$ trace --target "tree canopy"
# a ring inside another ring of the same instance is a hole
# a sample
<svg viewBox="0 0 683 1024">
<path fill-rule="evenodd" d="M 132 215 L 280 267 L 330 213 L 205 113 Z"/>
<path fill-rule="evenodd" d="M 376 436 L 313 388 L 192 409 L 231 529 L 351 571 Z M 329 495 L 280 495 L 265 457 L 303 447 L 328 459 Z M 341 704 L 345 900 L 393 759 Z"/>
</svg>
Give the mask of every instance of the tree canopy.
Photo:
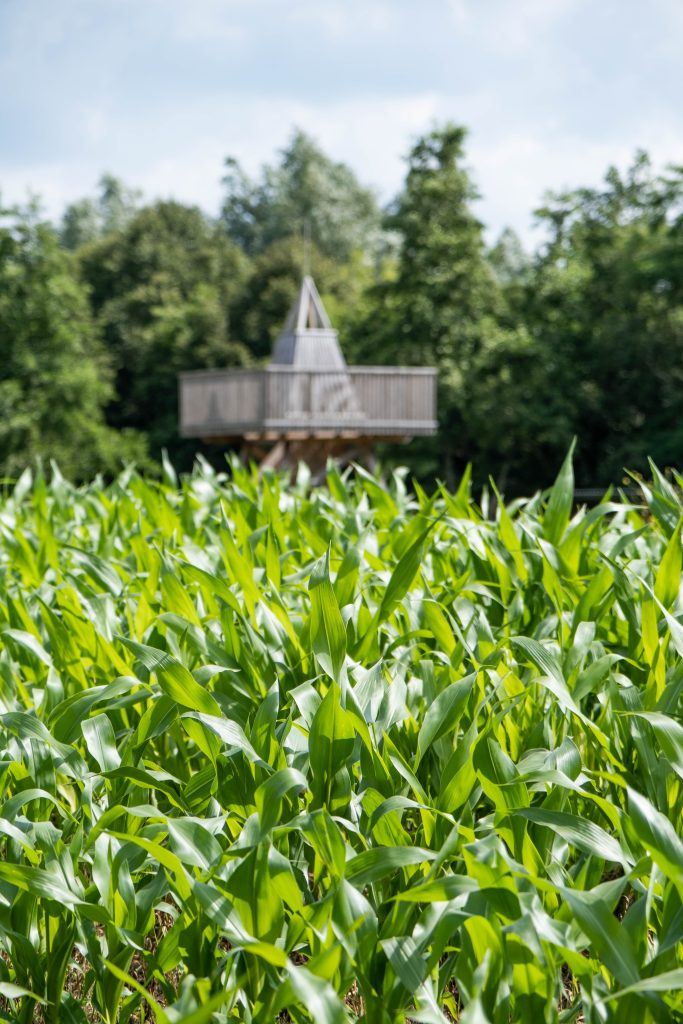
<svg viewBox="0 0 683 1024">
<path fill-rule="evenodd" d="M 404 188 L 385 210 L 346 164 L 333 160 L 305 133 L 296 130 L 275 161 L 251 179 L 233 158 L 226 161 L 223 204 L 215 216 L 174 201 L 143 203 L 140 195 L 112 175 L 103 175 L 96 196 L 70 204 L 56 230 L 31 211 L 4 217 L 0 231 L 0 470 L 13 475 L 34 456 L 57 457 L 75 477 L 110 468 L 128 453 L 157 460 L 164 446 L 180 469 L 189 469 L 197 447 L 177 437 L 177 374 L 194 368 L 249 365 L 267 359 L 305 269 L 303 226 L 309 226 L 308 261 L 350 361 L 439 367 L 439 435 L 384 456 L 405 461 L 419 478 L 455 477 L 473 460 L 479 485 L 493 473 L 512 494 L 533 490 L 561 459 L 573 436 L 577 436 L 576 479 L 587 487 L 621 482 L 625 468 L 646 472 L 648 455 L 664 465 L 683 461 L 683 430 L 678 412 L 683 402 L 683 168 L 656 173 L 643 152 L 626 171 L 608 170 L 602 187 L 549 195 L 536 214 L 545 240 L 530 253 L 508 229 L 490 246 L 476 212 L 477 188 L 466 159 L 466 131 L 448 123 L 418 138 L 409 150 Z M 205 451 L 218 462 L 223 453 Z"/>
<path fill-rule="evenodd" d="M 544 402 L 564 405 L 568 432 L 578 435 L 577 472 L 586 481 L 597 486 L 620 480 L 625 468 L 647 472 L 647 455 L 668 466 L 683 456 L 683 432 L 677 414 L 683 395 L 683 168 L 673 168 L 664 175 L 655 174 L 646 155 L 641 152 L 624 175 L 610 168 L 601 189 L 582 189 L 551 197 L 537 215 L 548 228 L 549 241 L 539 253 L 518 311 L 535 341 Z M 557 441 L 565 444 L 566 434 Z"/>
<path fill-rule="evenodd" d="M 118 178 L 110 174 L 104 174 L 99 181 L 97 198 L 84 198 L 68 205 L 63 214 L 60 230 L 60 239 L 65 248 L 74 250 L 107 234 L 122 230 L 134 215 L 140 203 L 142 196 L 138 190 L 129 188 Z"/>
<path fill-rule="evenodd" d="M 362 186 L 353 172 L 346 164 L 331 160 L 307 134 L 296 129 L 276 166 L 266 164 L 257 180 L 249 178 L 234 158 L 227 158 L 224 178 L 225 196 L 222 209 L 222 220 L 229 237 L 250 256 L 257 256 L 275 242 L 291 237 L 301 237 L 306 223 L 310 226 L 311 239 L 321 254 L 344 263 L 358 250 L 369 251 L 379 242 L 380 209 L 373 191 Z"/>
<path fill-rule="evenodd" d="M 91 309 L 88 293 L 78 278 L 73 259 L 60 248 L 54 230 L 40 218 L 35 208 L 21 211 L 5 211 L 0 222 L 0 472 L 4 477 L 18 474 L 34 459 L 56 459 L 64 471 L 75 477 L 90 476 L 99 471 L 114 472 L 123 457 L 141 458 L 145 450 L 142 437 L 110 429 L 105 423 L 104 408 L 114 397 L 111 363 Z"/>
<path fill-rule="evenodd" d="M 388 212 L 384 227 L 398 239 L 397 256 L 385 274 L 369 291 L 367 303 L 355 327 L 359 357 L 389 364 L 438 366 L 439 370 L 439 416 L 441 429 L 438 443 L 422 441 L 412 449 L 421 465 L 452 478 L 472 452 L 469 382 L 473 368 L 495 333 L 500 334 L 505 303 L 502 291 L 486 252 L 483 227 L 471 208 L 478 194 L 464 162 L 465 130 L 458 126 L 447 125 L 418 140 L 410 152 L 405 188 Z"/>
<path fill-rule="evenodd" d="M 82 274 L 90 289 L 92 308 L 100 326 L 115 373 L 115 397 L 108 407 L 108 420 L 113 427 L 145 431 L 152 456 L 158 457 L 163 447 L 182 453 L 177 433 L 177 375 L 184 370 L 221 365 L 246 365 L 251 358 L 248 349 L 230 334 L 231 307 L 242 290 L 247 269 L 244 258 L 219 227 L 210 224 L 200 210 L 174 202 L 159 202 L 140 211 L 121 229 L 79 251 Z"/>
</svg>

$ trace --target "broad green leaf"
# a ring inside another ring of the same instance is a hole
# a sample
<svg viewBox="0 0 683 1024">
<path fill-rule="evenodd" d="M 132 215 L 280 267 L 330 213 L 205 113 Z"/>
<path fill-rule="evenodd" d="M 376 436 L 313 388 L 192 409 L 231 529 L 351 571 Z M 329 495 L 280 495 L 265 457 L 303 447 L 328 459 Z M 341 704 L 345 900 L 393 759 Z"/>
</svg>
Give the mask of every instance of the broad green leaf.
<svg viewBox="0 0 683 1024">
<path fill-rule="evenodd" d="M 434 859 L 435 855 L 432 851 L 415 847 L 379 847 L 367 850 L 353 858 L 347 863 L 346 874 L 347 880 L 357 887 L 362 888 L 379 880 L 397 869 L 414 866 Z"/>
<path fill-rule="evenodd" d="M 335 993 L 331 985 L 305 968 L 288 963 L 287 968 L 289 982 L 296 998 L 306 1009 L 313 1021 L 324 1021 L 328 1024 L 344 1024 L 347 1018 L 342 1001 Z"/>
<path fill-rule="evenodd" d="M 382 940 L 381 946 L 402 985 L 412 994 L 419 988 L 427 972 L 427 964 L 421 955 L 415 942 L 411 936 L 402 936 Z"/>
<path fill-rule="evenodd" d="M 627 865 L 629 859 L 616 839 L 592 821 L 564 812 L 548 810 L 541 808 L 530 807 L 519 809 L 516 813 L 530 821 L 550 828 L 566 841 L 584 852 L 605 860 Z"/>
<path fill-rule="evenodd" d="M 383 596 L 379 612 L 379 619 L 380 623 L 386 620 L 397 605 L 403 598 L 410 588 L 420 568 L 427 539 L 435 527 L 435 523 L 430 523 L 419 535 L 408 548 L 399 560 L 392 574 Z"/>
<path fill-rule="evenodd" d="M 630 817 L 638 838 L 663 873 L 674 881 L 683 884 L 683 842 L 678 835 L 671 821 L 655 808 L 649 800 L 629 787 L 628 792 L 628 805 Z"/>
<path fill-rule="evenodd" d="M 81 728 L 89 751 L 102 771 L 107 772 L 119 767 L 121 763 L 121 758 L 116 746 L 116 738 L 109 717 L 105 714 L 100 714 L 81 722 Z"/>
<path fill-rule="evenodd" d="M 549 496 L 543 519 L 543 528 L 546 539 L 552 544 L 556 546 L 560 543 L 570 519 L 574 493 L 573 454 L 576 442 L 574 440 L 564 461 Z"/>
<path fill-rule="evenodd" d="M 631 994 L 655 992 L 668 993 L 683 990 L 683 968 L 678 968 L 652 976 L 646 977 L 615 992 L 611 992 L 608 997 L 608 1001 L 616 1000 Z"/>
<path fill-rule="evenodd" d="M 323 803 L 332 804 L 334 797 L 334 779 L 345 766 L 353 751 L 355 743 L 355 732 L 352 716 L 341 707 L 339 689 L 335 683 L 331 683 L 313 718 L 309 734 L 309 756 L 314 786 L 314 793 L 319 804 Z"/>
<path fill-rule="evenodd" d="M 120 636 L 121 641 L 150 672 L 154 672 L 163 691 L 177 703 L 183 707 L 209 715 L 221 715 L 220 707 L 208 691 L 198 684 L 189 671 L 181 663 L 165 652 Z"/>
<path fill-rule="evenodd" d="M 39 641 L 33 634 L 24 630 L 12 629 L 9 628 L 2 631 L 2 637 L 7 638 L 36 657 L 40 662 L 49 667 L 52 665 L 52 658 Z"/>
<path fill-rule="evenodd" d="M 680 589 L 682 564 L 681 531 L 683 524 L 683 519 L 680 519 L 668 543 L 656 573 L 654 591 L 657 598 L 665 607 L 670 608 L 674 603 Z"/>
<path fill-rule="evenodd" d="M 303 773 L 293 768 L 285 768 L 276 772 L 257 788 L 255 795 L 255 802 L 265 830 L 274 825 L 280 812 L 282 799 L 291 792 L 298 792 L 309 789 L 309 784 Z"/>
<path fill-rule="evenodd" d="M 45 1001 L 41 996 L 23 986 L 8 982 L 0 982 L 0 995 L 7 999 L 19 999 L 24 997 L 28 997 L 38 1003 L 44 1003 Z"/>
<path fill-rule="evenodd" d="M 322 669 L 338 683 L 346 655 L 346 632 L 337 601 L 330 579 L 329 570 L 329 549 L 325 556 L 317 560 L 313 567 L 309 585 L 309 591 L 311 599 L 311 636 L 314 652 Z"/>
<path fill-rule="evenodd" d="M 480 885 L 476 880 L 464 875 L 448 875 L 436 880 L 428 881 L 401 892 L 394 899 L 401 902 L 443 902 L 451 900 L 468 893 L 479 891 Z"/>
<path fill-rule="evenodd" d="M 213 835 L 197 821 L 186 818 L 168 820 L 169 847 L 178 857 L 182 863 L 208 870 L 218 864 L 222 855 L 221 845 Z"/>
<path fill-rule="evenodd" d="M 269 767 L 256 752 L 239 724 L 222 716 L 218 717 L 212 714 L 203 714 L 199 712 L 187 712 L 182 716 L 182 720 L 198 721 L 230 748 L 239 749 L 253 762 L 261 765 L 268 769 Z"/>
<path fill-rule="evenodd" d="M 473 673 L 453 683 L 440 693 L 426 711 L 417 741 L 417 764 L 421 760 L 425 753 L 434 742 L 454 729 L 458 723 L 474 685 L 476 674 Z"/>
<path fill-rule="evenodd" d="M 679 776 L 683 779 L 683 727 L 672 718 L 657 712 L 632 712 L 633 715 L 648 722 L 651 726 L 658 743 L 673 768 Z"/>
</svg>

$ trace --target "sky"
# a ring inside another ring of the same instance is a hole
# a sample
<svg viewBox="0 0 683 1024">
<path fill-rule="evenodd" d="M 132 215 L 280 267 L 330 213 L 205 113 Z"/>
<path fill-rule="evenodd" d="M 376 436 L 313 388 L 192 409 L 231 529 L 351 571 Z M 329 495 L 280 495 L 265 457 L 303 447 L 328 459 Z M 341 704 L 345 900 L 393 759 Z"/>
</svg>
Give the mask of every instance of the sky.
<svg viewBox="0 0 683 1024">
<path fill-rule="evenodd" d="M 150 198 L 173 197 L 218 213 L 224 158 L 235 156 L 251 175 L 275 159 L 296 126 L 311 134 L 331 157 L 347 162 L 385 203 L 401 188 L 408 150 L 418 136 L 449 119 L 468 127 L 467 162 L 481 195 L 477 210 L 492 240 L 506 225 L 515 228 L 529 246 L 535 243 L 533 212 L 548 190 L 599 184 L 610 163 L 625 169 L 638 147 L 649 151 L 657 167 L 683 162 L 683 0 L 392 0 L 0 0 L 0 197 L 4 203 L 23 201 L 29 192 L 41 195 L 47 214 L 56 219 L 69 201 L 94 193 L 100 175 L 108 170 Z"/>
</svg>

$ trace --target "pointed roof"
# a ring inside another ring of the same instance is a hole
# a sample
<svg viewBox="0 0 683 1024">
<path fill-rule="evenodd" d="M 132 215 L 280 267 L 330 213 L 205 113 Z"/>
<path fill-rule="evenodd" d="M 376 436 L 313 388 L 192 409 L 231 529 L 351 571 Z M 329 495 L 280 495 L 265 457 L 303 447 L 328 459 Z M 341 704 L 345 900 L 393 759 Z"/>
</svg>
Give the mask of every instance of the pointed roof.
<svg viewBox="0 0 683 1024">
<path fill-rule="evenodd" d="M 308 329 L 320 329 L 331 330 L 332 326 L 314 282 L 309 274 L 303 278 L 297 298 L 291 308 L 283 329 L 283 333 L 291 333 Z"/>
<path fill-rule="evenodd" d="M 312 277 L 306 275 L 303 279 L 298 295 L 289 313 L 283 329 L 276 342 L 271 363 L 278 365 L 288 365 L 310 369 L 341 369 L 347 367 L 340 348 L 336 331 L 332 326 Z"/>
</svg>

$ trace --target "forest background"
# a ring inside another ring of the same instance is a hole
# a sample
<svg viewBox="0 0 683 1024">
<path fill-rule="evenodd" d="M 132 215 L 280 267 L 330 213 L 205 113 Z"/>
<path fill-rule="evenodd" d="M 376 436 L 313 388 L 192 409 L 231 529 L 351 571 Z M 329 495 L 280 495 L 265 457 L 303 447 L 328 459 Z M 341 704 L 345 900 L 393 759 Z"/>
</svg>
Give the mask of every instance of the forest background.
<svg viewBox="0 0 683 1024">
<path fill-rule="evenodd" d="M 428 365 L 439 368 L 439 434 L 382 456 L 407 464 L 418 479 L 454 481 L 469 461 L 481 486 L 491 474 L 510 497 L 544 486 L 575 436 L 577 485 L 596 488 L 623 482 L 624 470 L 645 471 L 648 455 L 663 467 L 683 460 L 683 167 L 655 173 L 645 152 L 637 153 L 626 174 L 609 168 L 602 186 L 549 195 L 536 214 L 544 240 L 530 253 L 510 229 L 490 246 L 475 210 L 477 187 L 467 163 L 465 129 L 447 123 L 418 139 L 409 151 L 404 188 L 385 209 L 348 166 L 330 159 L 311 137 L 296 129 L 277 159 L 252 180 L 234 159 L 225 160 L 222 207 L 212 218 L 198 208 L 170 200 L 149 203 L 113 175 L 103 175 L 97 195 L 70 204 L 57 224 L 43 218 L 39 202 L 0 211 L 0 475 L 13 479 L 34 459 L 55 460 L 73 480 L 112 474 L 127 460 L 153 471 L 164 448 L 177 470 L 189 470 L 198 450 L 216 465 L 224 465 L 225 450 L 204 447 L 178 437 L 177 374 L 197 368 L 255 365 L 266 360 L 301 279 L 303 264 L 302 224 L 310 223 L 312 271 L 349 363 Z"/>
</svg>

